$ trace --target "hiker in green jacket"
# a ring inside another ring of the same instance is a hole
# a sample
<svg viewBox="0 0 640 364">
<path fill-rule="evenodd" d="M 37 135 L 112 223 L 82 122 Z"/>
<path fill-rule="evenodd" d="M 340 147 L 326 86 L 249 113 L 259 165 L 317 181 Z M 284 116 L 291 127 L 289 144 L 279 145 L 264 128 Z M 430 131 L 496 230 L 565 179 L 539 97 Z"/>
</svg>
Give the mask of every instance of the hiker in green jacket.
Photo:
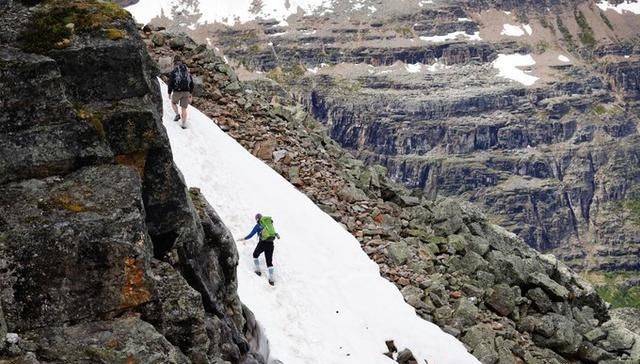
<svg viewBox="0 0 640 364">
<path fill-rule="evenodd" d="M 274 285 L 274 268 L 272 262 L 274 247 L 274 242 L 275 238 L 280 238 L 279 234 L 274 230 L 272 218 L 259 213 L 255 215 L 256 224 L 250 233 L 246 237 L 239 240 L 240 241 L 246 241 L 258 233 L 259 241 L 253 253 L 255 269 L 255 273 L 260 276 L 261 274 L 259 263 L 259 257 L 264 251 L 265 255 L 269 277 L 268 277 L 270 285 Z"/>
</svg>

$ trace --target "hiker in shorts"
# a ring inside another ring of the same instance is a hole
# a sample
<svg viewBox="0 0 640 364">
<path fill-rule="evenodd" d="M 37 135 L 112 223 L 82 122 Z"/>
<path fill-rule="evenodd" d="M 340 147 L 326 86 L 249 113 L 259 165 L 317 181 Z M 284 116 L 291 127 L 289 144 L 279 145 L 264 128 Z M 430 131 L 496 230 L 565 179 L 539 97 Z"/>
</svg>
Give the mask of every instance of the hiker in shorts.
<svg viewBox="0 0 640 364">
<path fill-rule="evenodd" d="M 246 237 L 239 240 L 240 241 L 246 241 L 258 233 L 259 241 L 253 253 L 255 272 L 257 275 L 261 276 L 259 261 L 259 257 L 264 251 L 269 275 L 269 284 L 274 285 L 274 268 L 272 262 L 274 247 L 274 240 L 281 237 L 275 231 L 272 218 L 259 213 L 255 215 L 256 224 L 250 233 Z"/>
<path fill-rule="evenodd" d="M 168 86 L 168 92 L 171 99 L 171 104 L 175 114 L 174 121 L 181 121 L 181 127 L 186 130 L 187 122 L 187 109 L 192 101 L 192 94 L 194 86 L 193 79 L 182 57 L 176 56 L 174 59 L 175 66 L 169 77 Z M 178 104 L 181 108 L 181 114 L 178 110 Z"/>
</svg>

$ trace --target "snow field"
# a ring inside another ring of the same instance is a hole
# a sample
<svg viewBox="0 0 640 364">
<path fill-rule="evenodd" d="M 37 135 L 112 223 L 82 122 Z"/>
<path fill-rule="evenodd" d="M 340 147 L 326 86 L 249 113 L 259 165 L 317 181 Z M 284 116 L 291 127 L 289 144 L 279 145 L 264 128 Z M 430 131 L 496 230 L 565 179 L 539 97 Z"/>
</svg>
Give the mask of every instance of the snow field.
<svg viewBox="0 0 640 364">
<path fill-rule="evenodd" d="M 287 364 L 377 364 L 390 364 L 395 362 L 381 354 L 386 351 L 385 340 L 393 339 L 399 349 L 410 348 L 421 364 L 425 359 L 434 364 L 479 364 L 455 338 L 443 332 L 436 326 L 419 318 L 394 285 L 380 277 L 378 268 L 361 249 L 357 240 L 279 175 L 253 156 L 218 128 L 211 120 L 194 108 L 189 108 L 188 129 L 183 130 L 174 121 L 165 87 L 162 83 L 165 113 L 163 122 L 169 135 L 175 161 L 183 173 L 188 186 L 198 187 L 224 220 L 236 239 L 244 237 L 255 224 L 253 217 L 257 211 L 273 217 L 275 228 L 283 238 L 275 242 L 274 265 L 276 269 L 276 287 L 267 285 L 266 274 L 259 278 L 253 272 L 252 254 L 256 241 L 237 243 L 240 259 L 238 270 L 239 294 L 243 302 L 252 309 L 270 341 L 271 359 L 278 359 Z M 262 255 L 261 263 L 265 274 L 264 259 Z"/>
</svg>

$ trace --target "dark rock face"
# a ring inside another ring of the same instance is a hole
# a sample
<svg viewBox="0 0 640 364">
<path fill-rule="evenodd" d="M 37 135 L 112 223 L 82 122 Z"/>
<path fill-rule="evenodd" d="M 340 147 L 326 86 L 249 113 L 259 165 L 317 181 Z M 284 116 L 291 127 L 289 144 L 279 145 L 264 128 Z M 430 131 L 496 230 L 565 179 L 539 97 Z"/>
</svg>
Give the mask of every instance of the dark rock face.
<svg viewBox="0 0 640 364">
<path fill-rule="evenodd" d="M 162 121 L 157 68 L 148 55 L 130 18 L 101 24 L 102 31 L 75 31 L 65 44 L 36 54 L 23 51 L 16 41 L 35 13 L 79 6 L 104 10 L 103 3 L 94 1 L 76 2 L 44 2 L 27 11 L 20 2 L 3 2 L 0 29 L 6 29 L 0 49 L 0 68 L 3 112 L 0 121 L 0 358 L 28 363 L 49 362 L 95 363 L 100 362 L 189 363 L 231 362 L 261 363 L 264 359 L 251 351 L 242 331 L 251 315 L 237 297 L 236 267 L 239 258 L 231 235 L 215 212 L 196 190 L 189 194 L 174 162 Z M 13 29 L 5 24 L 20 17 Z M 118 37 L 107 37 L 106 28 Z"/>
<path fill-rule="evenodd" d="M 123 166 L 86 167 L 63 178 L 53 177 L 10 184 L 2 186 L 3 232 L 2 256 L 9 262 L 7 272 L 2 274 L 5 314 L 11 332 L 21 332 L 65 322 L 78 322 L 104 315 L 117 315 L 123 311 L 149 302 L 153 296 L 146 265 L 150 257 L 145 255 L 152 250 L 152 244 L 144 229 L 144 217 L 139 178 L 135 171 Z"/>
<path fill-rule="evenodd" d="M 35 330 L 27 333 L 21 341 L 21 346 L 27 350 L 40 351 L 36 358 L 43 362 L 57 362 L 61 361 L 73 363 L 118 362 L 166 363 L 175 364 L 185 364 L 190 363 L 187 357 L 163 336 L 150 324 L 135 317 L 121 318 L 109 321 L 100 321 L 63 327 L 54 327 Z"/>
<path fill-rule="evenodd" d="M 613 90 L 622 94 L 623 98 L 632 100 L 636 100 L 640 99 L 640 62 L 636 61 L 637 62 L 623 62 L 610 64 L 606 65 L 604 70 L 609 77 Z"/>
</svg>

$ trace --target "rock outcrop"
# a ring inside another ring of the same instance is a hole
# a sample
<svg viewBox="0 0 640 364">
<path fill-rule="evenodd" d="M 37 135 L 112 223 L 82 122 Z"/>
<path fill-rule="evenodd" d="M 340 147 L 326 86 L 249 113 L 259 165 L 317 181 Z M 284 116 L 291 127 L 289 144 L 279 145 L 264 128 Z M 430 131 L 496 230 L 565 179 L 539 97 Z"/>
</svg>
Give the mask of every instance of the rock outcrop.
<svg viewBox="0 0 640 364">
<path fill-rule="evenodd" d="M 0 117 L 0 362 L 51 363 L 138 363 L 262 363 L 262 357 L 251 350 L 243 331 L 246 325 L 255 328 L 251 313 L 238 299 L 236 273 L 238 255 L 230 232 L 197 190 L 188 191 L 173 159 L 165 131 L 162 125 L 157 65 L 150 59 L 129 14 L 113 3 L 100 1 L 12 1 L 0 3 L 0 87 L 3 107 Z"/>
<path fill-rule="evenodd" d="M 317 121 L 278 84 L 268 80 L 239 83 L 234 71 L 208 47 L 200 46 L 181 35 L 147 27 L 142 33 L 153 57 L 162 65 L 178 54 L 185 56 L 193 74 L 203 81 L 200 95 L 193 101 L 230 135 L 290 181 L 359 239 L 364 250 L 379 266 L 382 274 L 397 285 L 407 302 L 416 309 L 416 314 L 436 324 L 465 343 L 471 352 L 484 363 L 635 363 L 639 361 L 640 337 L 610 319 L 607 306 L 589 284 L 551 255 L 542 255 L 529 247 L 513 234 L 492 224 L 482 212 L 471 204 L 450 199 L 433 200 L 395 184 L 387 178 L 385 168 L 380 166 L 367 166 L 347 152 L 328 136 L 328 130 Z M 174 38 L 182 38 L 183 49 L 177 50 L 169 46 Z M 160 45 L 152 40 L 159 37 L 166 41 Z M 390 357 L 397 351 L 388 343 Z M 410 363 L 410 351 L 401 356 Z M 268 138 L 269 148 L 264 147 Z"/>
</svg>

